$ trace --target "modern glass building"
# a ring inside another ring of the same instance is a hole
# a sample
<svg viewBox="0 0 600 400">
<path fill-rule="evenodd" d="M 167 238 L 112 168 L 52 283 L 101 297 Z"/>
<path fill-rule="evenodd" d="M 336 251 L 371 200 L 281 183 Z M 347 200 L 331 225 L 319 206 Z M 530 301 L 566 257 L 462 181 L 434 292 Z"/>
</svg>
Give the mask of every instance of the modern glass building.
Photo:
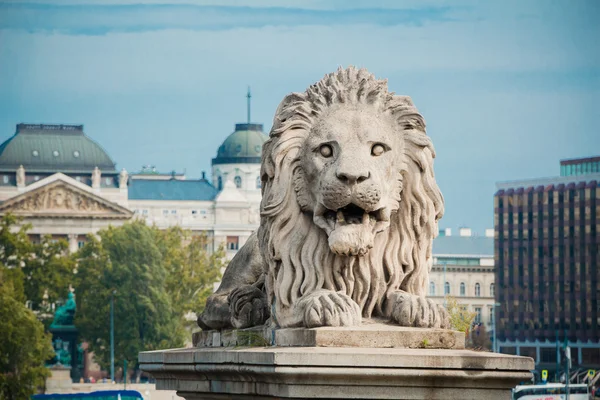
<svg viewBox="0 0 600 400">
<path fill-rule="evenodd" d="M 544 368 L 555 368 L 561 357 L 557 344 L 567 343 L 571 346 L 573 365 L 594 368 L 600 366 L 600 273 L 598 269 L 600 258 L 600 173 L 597 168 L 598 157 L 561 162 L 561 177 L 499 183 L 494 199 L 495 228 L 496 300 L 497 339 L 501 352 L 531 356 Z M 596 172 L 581 173 L 595 169 Z"/>
</svg>

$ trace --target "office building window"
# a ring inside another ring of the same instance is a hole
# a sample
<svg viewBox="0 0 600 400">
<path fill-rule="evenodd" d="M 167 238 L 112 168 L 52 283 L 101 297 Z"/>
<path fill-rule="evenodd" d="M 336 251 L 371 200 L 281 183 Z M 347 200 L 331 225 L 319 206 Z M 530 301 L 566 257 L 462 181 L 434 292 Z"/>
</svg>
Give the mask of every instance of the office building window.
<svg viewBox="0 0 600 400">
<path fill-rule="evenodd" d="M 9 177 L 8 175 L 4 175 L 3 178 L 3 183 L 5 184 L 9 183 Z"/>
<path fill-rule="evenodd" d="M 475 295 L 476 297 L 480 297 L 481 295 L 481 287 L 479 283 L 476 283 L 475 286 Z"/>
<path fill-rule="evenodd" d="M 465 296 L 466 294 L 466 286 L 464 282 L 461 282 L 460 285 L 460 296 Z"/>
<path fill-rule="evenodd" d="M 495 287 L 494 283 L 491 283 L 490 286 L 490 296 L 493 297 L 495 296 Z"/>
<path fill-rule="evenodd" d="M 449 295 L 450 293 L 450 286 L 449 282 L 445 282 L 444 289 L 444 293 L 445 295 Z"/>
<path fill-rule="evenodd" d="M 169 211 L 170 210 L 164 209 L 163 211 L 163 215 L 168 215 Z"/>
<path fill-rule="evenodd" d="M 239 237 L 237 236 L 227 236 L 227 249 L 230 250 L 238 250 L 239 246 Z"/>
<path fill-rule="evenodd" d="M 171 214 L 173 215 L 177 214 L 177 210 L 171 210 Z"/>
<path fill-rule="evenodd" d="M 433 296 L 435 295 L 435 284 L 432 280 L 429 285 L 429 294 Z"/>
</svg>

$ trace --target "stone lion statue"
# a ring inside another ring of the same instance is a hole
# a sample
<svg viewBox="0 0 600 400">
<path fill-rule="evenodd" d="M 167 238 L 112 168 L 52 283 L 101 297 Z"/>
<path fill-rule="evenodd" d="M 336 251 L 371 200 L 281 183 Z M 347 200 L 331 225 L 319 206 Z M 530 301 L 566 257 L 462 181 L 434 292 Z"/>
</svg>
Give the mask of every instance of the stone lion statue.
<svg viewBox="0 0 600 400">
<path fill-rule="evenodd" d="M 437 222 L 444 210 L 443 197 L 435 181 L 433 168 L 434 148 L 425 131 L 425 122 L 409 97 L 388 92 L 387 81 L 377 79 L 366 70 L 349 67 L 327 75 L 303 93 L 293 93 L 285 97 L 277 109 L 269 139 L 263 146 L 261 173 L 262 185 L 261 221 L 257 233 L 253 234 L 227 267 L 220 287 L 208 300 L 198 322 L 203 329 L 242 328 L 268 323 L 280 327 L 350 326 L 360 324 L 363 318 L 384 318 L 403 326 L 448 328 L 448 313 L 425 296 L 432 259 L 432 240 L 438 234 Z"/>
</svg>

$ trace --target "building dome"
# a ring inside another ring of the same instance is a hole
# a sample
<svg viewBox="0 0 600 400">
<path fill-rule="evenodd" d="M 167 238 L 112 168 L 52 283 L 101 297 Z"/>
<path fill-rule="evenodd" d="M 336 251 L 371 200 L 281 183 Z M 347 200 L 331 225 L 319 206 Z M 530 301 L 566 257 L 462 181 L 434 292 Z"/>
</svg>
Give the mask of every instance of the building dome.
<svg viewBox="0 0 600 400">
<path fill-rule="evenodd" d="M 0 145 L 0 170 L 8 171 L 15 171 L 21 164 L 29 172 L 92 172 L 96 166 L 103 172 L 115 172 L 115 164 L 103 148 L 84 134 L 82 125 L 56 125 L 34 124 L 17 124 L 16 134 Z"/>
<path fill-rule="evenodd" d="M 245 163 L 260 164 L 263 144 L 268 138 L 263 132 L 263 124 L 253 124 L 245 123 L 235 125 L 235 131 L 229 135 L 219 148 L 217 153 L 217 157 L 212 159 L 212 164 L 230 164 Z"/>
</svg>

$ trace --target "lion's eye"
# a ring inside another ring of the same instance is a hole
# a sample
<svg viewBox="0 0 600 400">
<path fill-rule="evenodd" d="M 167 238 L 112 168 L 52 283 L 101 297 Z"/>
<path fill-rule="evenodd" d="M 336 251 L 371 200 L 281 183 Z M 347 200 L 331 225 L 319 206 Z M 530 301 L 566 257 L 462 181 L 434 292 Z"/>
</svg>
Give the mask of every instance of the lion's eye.
<svg viewBox="0 0 600 400">
<path fill-rule="evenodd" d="M 372 147 L 371 152 L 371 154 L 374 156 L 379 156 L 385 152 L 385 148 L 380 144 L 376 144 Z"/>
<path fill-rule="evenodd" d="M 332 156 L 333 152 L 333 150 L 331 146 L 329 145 L 321 145 L 319 149 L 320 153 L 323 157 L 328 158 Z"/>
</svg>

